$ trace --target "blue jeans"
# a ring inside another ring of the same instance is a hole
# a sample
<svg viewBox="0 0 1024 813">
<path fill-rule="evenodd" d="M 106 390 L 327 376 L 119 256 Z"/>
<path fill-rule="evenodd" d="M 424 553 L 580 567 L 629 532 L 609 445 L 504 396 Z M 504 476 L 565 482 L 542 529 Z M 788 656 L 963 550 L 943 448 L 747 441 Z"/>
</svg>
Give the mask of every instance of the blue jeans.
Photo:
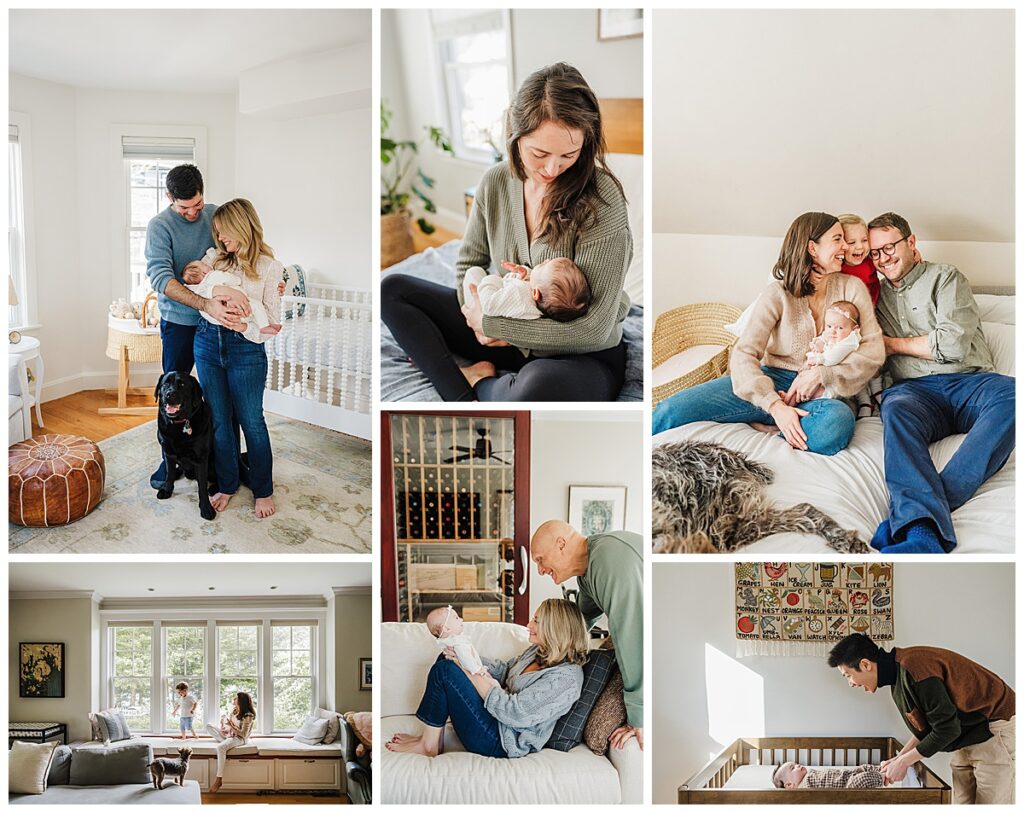
<svg viewBox="0 0 1024 813">
<path fill-rule="evenodd" d="M 416 714 L 417 718 L 426 725 L 442 729 L 449 718 L 457 735 L 467 751 L 485 756 L 505 758 L 507 755 L 501 743 L 497 720 L 485 709 L 483 700 L 463 670 L 454 662 L 446 659 L 441 654 L 428 672 L 426 688 Z"/>
<path fill-rule="evenodd" d="M 195 363 L 194 354 L 194 342 L 197 326 L 193 325 L 183 325 L 160 319 L 160 329 L 162 344 L 162 369 L 164 373 L 175 371 L 190 376 Z"/>
<path fill-rule="evenodd" d="M 928 519 L 933 522 L 945 548 L 951 551 L 956 545 L 951 513 L 969 500 L 983 483 L 1004 465 L 1015 445 L 1015 378 L 995 373 L 939 374 L 904 380 L 885 390 L 881 397 L 881 416 L 884 428 L 884 458 L 886 482 L 890 493 L 890 533 L 898 541 L 907 525 L 917 520 Z M 928 445 L 952 434 L 967 434 L 941 473 L 937 472 L 929 453 Z"/>
<path fill-rule="evenodd" d="M 737 396 L 733 392 L 731 377 L 727 376 L 689 388 L 676 394 L 658 404 L 653 413 L 653 432 L 657 433 L 679 426 L 699 421 L 712 421 L 722 423 L 747 423 L 756 422 L 774 425 L 775 421 L 770 414 Z M 829 398 L 819 398 L 797 405 L 811 414 L 800 419 L 801 426 L 807 437 L 808 450 L 823 455 L 833 455 L 845 448 L 852 438 L 855 424 L 855 414 L 843 401 Z M 762 366 L 762 370 L 773 382 L 776 390 L 787 391 L 798 373 L 793 371 Z"/>
<path fill-rule="evenodd" d="M 209 322 L 203 318 L 196 330 L 195 353 L 198 376 L 213 415 L 215 469 L 220 493 L 234 494 L 239 488 L 239 440 L 232 421 L 237 420 L 245 437 L 250 471 L 249 484 L 256 498 L 269 497 L 273 494 L 272 453 L 263 410 L 263 395 L 267 373 L 267 357 L 263 346 L 249 341 L 239 333 Z"/>
</svg>

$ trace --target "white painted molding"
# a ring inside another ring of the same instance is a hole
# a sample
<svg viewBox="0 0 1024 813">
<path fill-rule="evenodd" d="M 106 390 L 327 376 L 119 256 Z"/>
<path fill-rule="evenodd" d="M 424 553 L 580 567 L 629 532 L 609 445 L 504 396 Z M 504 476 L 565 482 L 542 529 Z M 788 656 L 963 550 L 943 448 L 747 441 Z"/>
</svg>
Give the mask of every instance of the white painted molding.
<svg viewBox="0 0 1024 813">
<path fill-rule="evenodd" d="M 194 611 L 215 613 L 236 611 L 249 612 L 276 612 L 286 610 L 313 611 L 326 609 L 326 599 L 320 595 L 306 595 L 302 596 L 263 596 L 241 597 L 237 596 L 179 597 L 122 597 L 105 599 L 101 605 L 102 612 L 132 612 L 141 610 L 152 611 Z"/>
<path fill-rule="evenodd" d="M 345 595 L 370 595 L 372 589 L 370 585 L 356 585 L 354 586 L 347 586 L 339 587 L 337 586 L 330 588 L 334 596 Z"/>
<path fill-rule="evenodd" d="M 9 594 L 9 600 L 55 600 L 78 599 L 86 598 L 98 603 L 102 602 L 102 596 L 94 591 L 90 590 L 67 590 L 63 591 L 14 591 Z"/>
</svg>

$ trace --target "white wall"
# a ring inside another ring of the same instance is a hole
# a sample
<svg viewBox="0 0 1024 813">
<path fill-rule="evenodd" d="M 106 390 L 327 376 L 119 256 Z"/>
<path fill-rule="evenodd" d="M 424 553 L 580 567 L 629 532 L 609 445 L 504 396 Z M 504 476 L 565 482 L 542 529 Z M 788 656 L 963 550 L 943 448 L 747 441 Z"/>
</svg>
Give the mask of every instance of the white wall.
<svg viewBox="0 0 1024 813">
<path fill-rule="evenodd" d="M 9 715 L 10 721 L 60 721 L 68 724 L 69 741 L 90 739 L 89 711 L 98 710 L 99 694 L 98 606 L 89 598 L 47 599 L 11 599 L 9 606 Z M 19 646 L 20 642 L 51 643 L 63 642 L 65 646 L 65 698 L 59 699 L 19 698 Z"/>
<path fill-rule="evenodd" d="M 838 673 L 828 668 L 824 657 L 735 657 L 733 564 L 662 563 L 653 568 L 654 593 L 652 654 L 654 679 L 653 792 L 654 803 L 675 803 L 677 789 L 725 746 L 740 736 L 840 735 L 881 735 L 905 741 L 909 734 L 886 689 L 872 695 L 850 689 Z M 994 671 L 1012 687 L 1015 683 L 1014 565 L 979 563 L 936 564 L 896 563 L 894 575 L 895 646 L 929 645 L 955 650 Z M 717 689 L 733 677 L 750 691 L 730 693 L 730 702 L 709 707 L 706 674 L 708 644 L 720 652 L 712 660 L 729 664 L 726 678 L 718 671 Z M 949 783 L 948 754 L 938 754 L 928 761 L 929 766 Z M 757 684 L 763 685 L 763 729 L 756 715 L 741 710 L 758 708 Z"/>
<path fill-rule="evenodd" d="M 619 413 L 621 420 L 607 419 L 599 413 L 563 413 L 547 412 L 541 420 L 535 414 L 531 426 L 530 535 L 544 522 L 553 519 L 568 520 L 569 485 L 626 485 L 625 530 L 643 534 L 643 425 L 637 413 Z M 547 598 L 561 598 L 561 588 L 548 577 L 540 577 L 535 564 L 531 564 L 531 611 Z M 575 579 L 569 579 L 564 586 L 575 587 Z"/>
<path fill-rule="evenodd" d="M 553 62 L 566 61 L 579 69 L 599 98 L 642 97 L 643 93 L 643 38 L 600 42 L 597 38 L 597 9 L 512 9 L 510 15 L 514 89 L 532 72 Z M 381 95 L 395 110 L 392 132 L 403 138 L 422 138 L 424 125 L 446 126 L 441 82 L 432 41 L 432 28 L 429 10 L 383 10 L 381 14 Z M 420 165 L 427 174 L 435 178 L 434 201 L 441 211 L 433 219 L 447 228 L 461 233 L 465 225 L 463 190 L 476 184 L 489 165 L 443 156 L 427 146 L 420 154 Z"/>
<path fill-rule="evenodd" d="M 891 209 L 905 215 L 922 241 L 954 245 L 993 263 L 963 269 L 976 284 L 1014 284 L 1014 52 L 1013 11 L 915 10 L 717 11 L 654 11 L 653 31 L 654 258 L 656 301 L 662 309 L 689 302 L 754 296 L 751 277 L 769 272 L 786 228 L 803 211 L 856 212 L 867 218 Z M 751 251 L 761 237 L 770 238 L 771 250 Z M 664 235 L 697 236 L 683 243 Z"/>
</svg>

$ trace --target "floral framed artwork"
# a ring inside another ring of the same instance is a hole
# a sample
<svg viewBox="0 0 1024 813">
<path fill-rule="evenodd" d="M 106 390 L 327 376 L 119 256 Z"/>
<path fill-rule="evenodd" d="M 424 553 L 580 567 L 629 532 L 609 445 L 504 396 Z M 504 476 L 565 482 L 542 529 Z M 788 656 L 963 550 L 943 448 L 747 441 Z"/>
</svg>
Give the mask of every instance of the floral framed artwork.
<svg viewBox="0 0 1024 813">
<path fill-rule="evenodd" d="M 359 658 L 359 686 L 360 690 L 372 690 L 372 658 Z"/>
<path fill-rule="evenodd" d="M 19 646 L 19 698 L 65 698 L 65 643 L 53 643 L 21 642 Z"/>
<path fill-rule="evenodd" d="M 568 523 L 586 536 L 624 529 L 625 521 L 626 486 L 598 485 L 569 485 Z"/>
<path fill-rule="evenodd" d="M 625 9 L 611 8 L 598 10 L 598 41 L 605 41 L 639 37 L 643 36 L 643 9 Z"/>
</svg>

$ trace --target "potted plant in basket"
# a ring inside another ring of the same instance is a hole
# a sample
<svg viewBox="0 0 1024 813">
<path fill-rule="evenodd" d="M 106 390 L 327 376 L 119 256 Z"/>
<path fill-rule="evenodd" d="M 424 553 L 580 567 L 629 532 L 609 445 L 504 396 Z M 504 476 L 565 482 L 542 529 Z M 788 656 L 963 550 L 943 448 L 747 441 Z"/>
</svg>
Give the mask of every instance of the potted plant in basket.
<svg viewBox="0 0 1024 813">
<path fill-rule="evenodd" d="M 428 193 L 434 186 L 434 180 L 415 166 L 420 144 L 413 140 L 397 141 L 389 137 L 387 133 L 393 113 L 382 98 L 380 111 L 381 121 L 381 267 L 386 268 L 411 255 L 413 251 L 411 226 L 412 216 L 407 206 L 412 195 L 417 198 L 427 213 L 436 213 L 436 207 Z M 455 154 L 447 137 L 439 127 L 426 127 L 428 141 L 444 153 Z M 424 234 L 431 234 L 436 228 L 421 216 L 415 223 Z M 415 167 L 413 182 L 406 187 L 406 180 Z"/>
</svg>

